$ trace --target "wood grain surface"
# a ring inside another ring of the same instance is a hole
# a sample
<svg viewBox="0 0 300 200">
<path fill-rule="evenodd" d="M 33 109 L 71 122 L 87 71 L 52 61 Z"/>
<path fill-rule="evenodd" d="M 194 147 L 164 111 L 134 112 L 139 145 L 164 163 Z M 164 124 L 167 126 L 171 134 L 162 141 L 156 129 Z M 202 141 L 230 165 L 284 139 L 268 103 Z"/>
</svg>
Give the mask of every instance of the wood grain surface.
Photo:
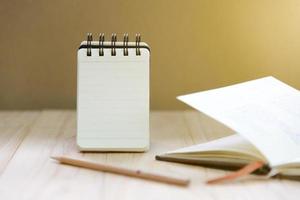
<svg viewBox="0 0 300 200">
<path fill-rule="evenodd" d="M 11 200 L 11 199 L 26 200 L 87 199 L 92 200 L 101 199 L 105 200 L 118 199 L 150 199 L 168 199 L 172 200 L 183 199 L 187 200 L 192 199 L 215 199 L 299 199 L 300 193 L 300 182 L 296 181 L 280 179 L 264 180 L 254 176 L 252 178 L 230 183 L 217 185 L 206 185 L 205 180 L 229 173 L 225 171 L 181 164 L 156 161 L 154 156 L 165 151 L 215 139 L 233 133 L 230 129 L 226 128 L 205 116 L 192 111 L 156 111 L 151 113 L 151 149 L 145 153 L 79 153 L 75 144 L 76 122 L 76 111 L 54 110 L 45 110 L 43 111 L 0 111 L 0 199 Z M 171 185 L 106 173 L 60 164 L 50 159 L 50 156 L 65 155 L 92 161 L 121 166 L 133 169 L 140 169 L 152 172 L 157 172 L 168 175 L 175 175 L 181 177 L 187 177 L 191 179 L 191 184 L 186 188 Z"/>
</svg>

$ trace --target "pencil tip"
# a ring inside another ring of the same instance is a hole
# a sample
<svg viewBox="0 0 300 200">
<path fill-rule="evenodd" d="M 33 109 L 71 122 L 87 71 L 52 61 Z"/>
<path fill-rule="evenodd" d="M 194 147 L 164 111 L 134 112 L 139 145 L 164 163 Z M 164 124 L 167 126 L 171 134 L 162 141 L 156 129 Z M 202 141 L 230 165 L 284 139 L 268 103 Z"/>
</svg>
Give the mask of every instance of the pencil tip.
<svg viewBox="0 0 300 200">
<path fill-rule="evenodd" d="M 51 159 L 57 160 L 61 159 L 57 156 L 50 156 Z"/>
</svg>

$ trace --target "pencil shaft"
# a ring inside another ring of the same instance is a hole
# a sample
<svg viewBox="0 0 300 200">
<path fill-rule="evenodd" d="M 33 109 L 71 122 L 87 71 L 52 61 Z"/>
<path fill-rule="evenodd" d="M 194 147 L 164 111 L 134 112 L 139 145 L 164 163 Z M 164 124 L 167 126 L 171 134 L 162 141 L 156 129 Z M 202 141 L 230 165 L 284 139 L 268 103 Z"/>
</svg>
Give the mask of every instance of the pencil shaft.
<svg viewBox="0 0 300 200">
<path fill-rule="evenodd" d="M 139 170 L 132 170 L 124 168 L 108 165 L 81 160 L 65 157 L 53 157 L 53 159 L 55 159 L 64 164 L 66 164 L 95 170 L 100 171 L 113 173 L 123 175 L 139 178 L 144 179 L 150 180 L 172 184 L 184 186 L 186 186 L 190 183 L 188 179 L 183 179 L 166 176 L 162 175 L 144 172 L 143 172 Z"/>
</svg>

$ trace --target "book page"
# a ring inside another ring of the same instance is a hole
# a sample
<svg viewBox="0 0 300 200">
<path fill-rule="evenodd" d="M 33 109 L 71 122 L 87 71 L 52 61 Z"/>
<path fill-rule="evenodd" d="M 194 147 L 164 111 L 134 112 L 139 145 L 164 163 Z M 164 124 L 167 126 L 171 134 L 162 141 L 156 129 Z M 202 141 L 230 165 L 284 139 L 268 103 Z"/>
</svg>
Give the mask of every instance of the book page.
<svg viewBox="0 0 300 200">
<path fill-rule="evenodd" d="M 233 135 L 232 135 L 221 138 L 215 140 L 200 144 L 198 144 L 191 146 L 167 152 L 164 154 L 195 154 L 199 153 L 199 154 L 207 152 L 208 155 L 210 151 L 211 152 L 220 152 L 221 155 L 223 153 L 221 152 L 236 154 L 236 155 L 243 154 L 249 155 L 249 156 L 259 160 L 263 161 L 267 160 L 264 157 L 248 140 L 244 139 L 244 137 L 239 134 L 235 134 Z M 218 156 L 215 153 L 211 155 L 213 156 Z"/>
<path fill-rule="evenodd" d="M 195 93 L 178 97 L 178 99 L 213 118 L 239 133 L 251 142 L 267 159 L 271 166 L 280 165 L 294 159 L 300 158 L 300 92 L 272 77 L 267 77 L 217 89 Z"/>
</svg>

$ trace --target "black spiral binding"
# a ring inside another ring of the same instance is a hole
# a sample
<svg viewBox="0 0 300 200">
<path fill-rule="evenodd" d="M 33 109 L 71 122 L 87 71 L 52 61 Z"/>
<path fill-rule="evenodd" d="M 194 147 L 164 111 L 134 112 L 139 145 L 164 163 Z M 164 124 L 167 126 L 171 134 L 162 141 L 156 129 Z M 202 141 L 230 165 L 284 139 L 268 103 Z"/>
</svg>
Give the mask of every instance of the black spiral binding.
<svg viewBox="0 0 300 200">
<path fill-rule="evenodd" d="M 91 53 L 92 46 L 92 42 L 93 38 L 92 37 L 92 33 L 88 33 L 87 36 L 87 56 L 91 56 L 92 52 Z"/>
<path fill-rule="evenodd" d="M 105 39 L 104 36 L 104 35 L 102 32 L 99 36 L 99 56 L 104 56 L 104 47 L 103 49 Z"/>
<path fill-rule="evenodd" d="M 128 56 L 128 45 L 129 37 L 127 33 L 125 33 L 123 39 L 123 54 L 124 56 Z"/>
<path fill-rule="evenodd" d="M 130 46 L 128 45 L 129 41 L 129 37 L 127 33 L 124 34 L 123 39 L 123 45 L 120 47 L 119 45 L 118 47 L 116 46 L 117 40 L 117 36 L 114 32 L 111 37 L 110 45 L 109 46 L 106 42 L 105 44 L 105 37 L 104 33 L 100 33 L 99 36 L 99 41 L 98 45 L 95 45 L 92 43 L 93 41 L 92 33 L 88 33 L 87 36 L 87 44 L 85 45 L 83 45 L 79 48 L 86 48 L 87 50 L 87 56 L 92 56 L 92 48 L 94 48 L 96 46 L 99 50 L 99 56 L 104 56 L 104 48 L 110 48 L 111 50 L 111 56 L 116 56 L 116 48 L 124 48 L 123 49 L 123 55 L 128 57 L 129 53 L 128 49 L 131 48 L 135 48 L 136 50 L 136 56 L 140 56 L 141 54 L 141 46 L 140 44 L 141 40 L 141 36 L 140 34 L 136 34 L 136 36 L 135 45 Z M 148 47 L 143 47 L 148 49 L 151 50 Z"/>
<path fill-rule="evenodd" d="M 111 54 L 112 56 L 116 56 L 116 45 L 117 37 L 115 33 L 113 33 L 111 39 Z"/>
<path fill-rule="evenodd" d="M 139 56 L 141 55 L 140 46 L 141 37 L 140 34 L 136 34 L 136 55 Z"/>
</svg>

